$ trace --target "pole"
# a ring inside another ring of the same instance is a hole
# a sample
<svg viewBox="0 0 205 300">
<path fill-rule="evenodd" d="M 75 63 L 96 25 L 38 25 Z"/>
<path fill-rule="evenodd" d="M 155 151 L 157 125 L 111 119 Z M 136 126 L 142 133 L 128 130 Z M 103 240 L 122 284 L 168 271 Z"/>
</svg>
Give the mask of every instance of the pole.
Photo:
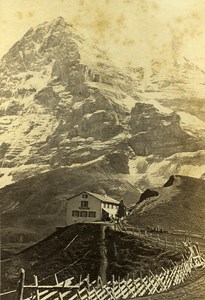
<svg viewBox="0 0 205 300">
<path fill-rule="evenodd" d="M 24 285 L 25 281 L 25 271 L 22 267 L 21 269 L 20 274 L 17 284 L 16 292 L 16 296 L 15 299 L 18 300 L 23 300 Z"/>
</svg>

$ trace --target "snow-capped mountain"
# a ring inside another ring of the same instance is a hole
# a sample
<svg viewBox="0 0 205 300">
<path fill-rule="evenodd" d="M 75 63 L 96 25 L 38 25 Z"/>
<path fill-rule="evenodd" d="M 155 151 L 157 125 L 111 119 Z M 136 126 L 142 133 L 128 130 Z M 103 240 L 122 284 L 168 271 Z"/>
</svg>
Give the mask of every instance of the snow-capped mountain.
<svg viewBox="0 0 205 300">
<path fill-rule="evenodd" d="M 62 167 L 66 168 L 75 169 L 88 165 L 96 164 L 100 161 L 111 166 L 114 173 L 119 177 L 123 176 L 130 182 L 141 188 L 153 183 L 160 179 L 169 178 L 171 170 L 188 175 L 200 177 L 205 173 L 204 157 L 205 106 L 199 109 L 200 104 L 204 101 L 203 97 L 205 90 L 205 72 L 185 58 L 168 70 L 154 61 L 147 77 L 143 67 L 122 70 L 114 65 L 102 51 L 78 34 L 75 29 L 60 17 L 49 23 L 47 22 L 29 30 L 2 58 L 0 68 L 0 152 L 1 172 L 0 185 L 3 186 L 34 175 Z M 200 171 L 192 173 L 190 167 L 200 164 Z M 125 164 L 121 167 L 122 156 Z"/>
</svg>

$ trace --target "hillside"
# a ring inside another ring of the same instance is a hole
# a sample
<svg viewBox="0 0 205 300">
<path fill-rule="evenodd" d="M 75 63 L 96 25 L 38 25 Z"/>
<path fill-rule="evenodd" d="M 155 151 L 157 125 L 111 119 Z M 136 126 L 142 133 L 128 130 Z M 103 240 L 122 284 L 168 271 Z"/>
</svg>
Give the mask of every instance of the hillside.
<svg viewBox="0 0 205 300">
<path fill-rule="evenodd" d="M 171 177 L 164 186 L 152 189 L 156 195 L 150 194 L 150 192 L 144 193 L 144 197 L 141 197 L 141 201 L 137 203 L 132 215 L 130 217 L 130 222 L 135 225 L 141 225 L 147 227 L 159 227 L 166 230 L 171 230 L 173 229 L 189 231 L 195 233 L 205 233 L 205 221 L 204 217 L 205 213 L 205 203 L 204 199 L 205 181 L 199 179 L 183 176 L 176 175 Z"/>
<path fill-rule="evenodd" d="M 60 280 L 73 275 L 78 281 L 81 274 L 85 277 L 88 273 L 93 281 L 99 274 L 103 280 L 110 279 L 112 274 L 123 277 L 130 273 L 134 273 L 138 276 L 140 271 L 146 274 L 151 270 L 155 272 L 161 271 L 161 267 L 168 267 L 172 265 L 170 259 L 177 261 L 181 260 L 181 254 L 164 250 L 156 247 L 149 242 L 125 233 L 114 231 L 101 224 L 74 224 L 55 232 L 43 240 L 20 253 L 9 260 L 2 262 L 2 290 L 15 287 L 18 274 L 20 268 L 24 267 L 26 271 L 26 278 L 27 282 L 33 283 L 33 274 L 38 275 L 39 282 L 46 281 L 44 279 L 57 272 Z"/>
<path fill-rule="evenodd" d="M 113 165 L 108 158 L 98 162 L 94 165 L 80 166 L 74 169 L 64 168 L 59 169 L 38 175 L 27 179 L 21 180 L 14 184 L 7 186 L 0 190 L 1 206 L 2 215 L 1 219 L 2 235 L 2 240 L 3 244 L 7 243 L 36 241 L 55 230 L 56 226 L 65 225 L 66 215 L 66 199 L 85 190 L 102 194 L 105 193 L 117 200 L 123 199 L 127 205 L 134 204 L 139 199 L 140 191 L 128 182 L 122 179 L 118 179 L 116 172 L 111 166 Z M 123 160 L 121 166 L 123 169 Z M 120 168 L 119 163 L 117 168 Z"/>
<path fill-rule="evenodd" d="M 66 198 L 85 190 L 108 195 L 119 200 L 123 199 L 127 205 L 133 205 L 138 201 L 142 190 L 161 185 L 172 174 L 180 174 L 201 178 L 205 177 L 205 138 L 205 114 L 203 106 L 204 80 L 205 72 L 186 58 L 182 58 L 174 64 L 169 72 L 153 61 L 151 65 L 148 79 L 142 67 L 122 69 L 117 66 L 94 44 L 78 33 L 77 29 L 60 17 L 50 22 L 45 22 L 28 30 L 20 40 L 16 42 L 2 58 L 0 64 L 0 202 L 2 213 L 2 240 L 4 249 L 10 249 L 7 244 L 35 242 L 49 234 L 59 225 L 64 225 Z M 180 213 L 185 213 L 183 225 L 179 222 L 180 227 L 192 226 L 184 224 L 189 220 L 189 213 L 181 208 Z M 161 199 L 175 197 L 175 189 L 170 188 Z M 144 220 L 155 223 L 157 218 L 139 218 L 140 223 Z M 16 245 L 11 248 L 16 251 Z"/>
</svg>

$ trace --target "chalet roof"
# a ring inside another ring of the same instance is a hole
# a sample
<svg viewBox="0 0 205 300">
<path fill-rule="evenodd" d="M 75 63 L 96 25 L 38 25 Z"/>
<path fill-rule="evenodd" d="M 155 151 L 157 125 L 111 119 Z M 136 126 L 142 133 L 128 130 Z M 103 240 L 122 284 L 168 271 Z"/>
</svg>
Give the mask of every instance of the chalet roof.
<svg viewBox="0 0 205 300">
<path fill-rule="evenodd" d="M 120 202 L 106 195 L 96 194 L 98 193 L 87 192 L 86 190 L 86 193 L 91 195 L 103 202 L 116 204 L 120 204 L 118 203 Z"/>
<path fill-rule="evenodd" d="M 69 198 L 66 200 L 69 200 L 76 197 L 77 196 L 82 195 L 80 194 L 86 193 L 94 197 L 102 202 L 107 203 L 115 204 L 119 204 L 119 201 L 116 200 L 106 195 L 103 195 L 99 194 L 86 191 L 84 191 Z"/>
</svg>

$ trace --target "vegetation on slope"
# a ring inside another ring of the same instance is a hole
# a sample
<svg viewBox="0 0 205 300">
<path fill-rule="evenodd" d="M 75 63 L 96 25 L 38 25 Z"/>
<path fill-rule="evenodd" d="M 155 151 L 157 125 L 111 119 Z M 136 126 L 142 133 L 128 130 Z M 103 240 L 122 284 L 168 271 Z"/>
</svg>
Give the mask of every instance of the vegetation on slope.
<svg viewBox="0 0 205 300">
<path fill-rule="evenodd" d="M 139 191 L 133 186 L 126 181 L 118 178 L 109 164 L 105 162 L 99 162 L 94 165 L 81 167 L 71 170 L 68 168 L 63 168 L 41 174 L 37 176 L 25 179 L 11 185 L 7 186 L 0 190 L 0 197 L 1 209 L 3 213 L 2 218 L 2 239 L 3 243 L 8 242 L 7 228 L 11 232 L 13 227 L 13 234 L 9 233 L 11 238 L 10 242 L 22 242 L 29 241 L 27 232 L 27 236 L 25 236 L 25 228 L 31 231 L 30 237 L 30 241 L 38 240 L 54 231 L 56 226 L 60 225 L 65 226 L 66 222 L 66 199 L 85 190 L 101 194 L 105 193 L 117 200 L 123 199 L 125 204 L 129 205 L 135 203 L 139 197 Z"/>
<path fill-rule="evenodd" d="M 45 239 L 15 256 L 10 260 L 2 262 L 2 285 L 3 289 L 10 289 L 15 287 L 18 274 L 21 267 L 25 268 L 26 272 L 26 283 L 33 283 L 33 274 L 38 275 L 39 282 L 48 282 L 53 279 L 52 274 L 57 273 L 59 281 L 74 275 L 77 281 L 82 273 L 84 278 L 89 273 L 92 281 L 99 275 L 109 280 L 112 274 L 122 277 L 129 273 L 139 274 L 140 270 L 145 274 L 149 269 L 156 273 L 162 267 L 171 266 L 170 259 L 177 261 L 181 259 L 180 253 L 165 251 L 152 245 L 151 242 L 142 240 L 126 233 L 114 231 L 108 228 L 104 230 L 105 226 L 102 224 L 84 224 L 75 224 L 56 231 Z"/>
<path fill-rule="evenodd" d="M 176 175 L 178 176 L 172 176 L 162 188 L 154 188 L 160 194 L 153 197 L 149 197 L 145 199 L 140 203 L 137 203 L 132 215 L 129 217 L 129 221 L 134 225 L 149 227 L 159 227 L 166 230 L 171 230 L 173 229 L 189 231 L 195 233 L 205 233 L 205 221 L 204 217 L 205 213 L 205 202 L 204 198 L 205 184 L 204 180 L 183 176 Z"/>
</svg>

